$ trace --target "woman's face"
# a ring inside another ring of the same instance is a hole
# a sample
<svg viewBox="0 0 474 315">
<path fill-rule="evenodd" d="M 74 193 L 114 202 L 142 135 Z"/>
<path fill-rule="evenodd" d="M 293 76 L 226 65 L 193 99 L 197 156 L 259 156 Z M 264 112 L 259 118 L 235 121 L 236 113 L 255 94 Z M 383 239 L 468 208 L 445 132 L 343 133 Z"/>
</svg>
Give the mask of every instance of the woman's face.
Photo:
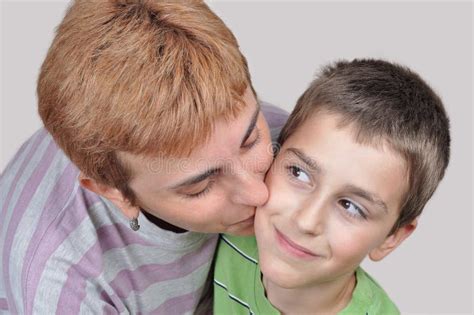
<svg viewBox="0 0 474 315">
<path fill-rule="evenodd" d="M 129 187 L 135 192 L 141 208 L 160 219 L 183 229 L 200 232 L 213 233 L 228 233 L 240 235 L 252 234 L 255 210 L 257 206 L 263 205 L 268 200 L 268 191 L 264 181 L 264 177 L 272 161 L 271 137 L 267 123 L 251 90 L 247 89 L 243 99 L 247 105 L 237 118 L 230 123 L 222 120 L 216 122 L 214 131 L 208 142 L 194 151 L 189 158 L 175 159 L 148 160 L 132 156 L 122 155 L 134 175 Z"/>
</svg>

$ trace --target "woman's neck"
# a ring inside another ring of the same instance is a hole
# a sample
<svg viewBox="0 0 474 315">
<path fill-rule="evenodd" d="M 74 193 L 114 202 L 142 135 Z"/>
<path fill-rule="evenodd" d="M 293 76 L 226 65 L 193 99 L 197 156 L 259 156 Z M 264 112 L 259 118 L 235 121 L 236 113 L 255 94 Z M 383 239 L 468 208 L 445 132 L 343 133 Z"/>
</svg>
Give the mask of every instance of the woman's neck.
<svg viewBox="0 0 474 315">
<path fill-rule="evenodd" d="M 335 314 L 344 309 L 350 302 L 356 283 L 355 273 L 353 273 L 333 281 L 321 284 L 317 284 L 313 286 L 293 289 L 288 289 L 280 287 L 268 279 L 263 276 L 263 283 L 265 287 L 267 297 L 273 306 L 280 310 L 281 314 Z"/>
<path fill-rule="evenodd" d="M 142 208 L 140 208 L 145 217 L 151 222 L 156 225 L 160 228 L 164 230 L 170 231 L 176 233 L 183 233 L 188 231 L 183 229 L 182 229 L 167 222 L 153 215 L 146 211 Z"/>
</svg>

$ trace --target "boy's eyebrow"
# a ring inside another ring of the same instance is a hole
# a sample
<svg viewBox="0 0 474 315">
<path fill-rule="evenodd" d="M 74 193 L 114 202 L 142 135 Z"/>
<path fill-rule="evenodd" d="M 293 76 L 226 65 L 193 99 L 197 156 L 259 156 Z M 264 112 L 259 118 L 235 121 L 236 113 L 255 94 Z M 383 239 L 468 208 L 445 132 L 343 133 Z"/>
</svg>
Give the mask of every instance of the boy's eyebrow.
<svg viewBox="0 0 474 315">
<path fill-rule="evenodd" d="M 322 173 L 322 170 L 316 161 L 307 155 L 302 151 L 300 149 L 294 148 L 288 148 L 287 150 L 295 155 L 306 164 L 307 164 L 307 166 L 311 168 L 311 170 L 317 173 Z"/>
<path fill-rule="evenodd" d="M 384 212 L 388 213 L 388 208 L 385 202 L 374 194 L 367 191 L 363 189 L 353 185 L 348 185 L 344 188 L 351 193 L 369 201 L 370 202 L 380 207 Z M 321 173 L 323 172 L 317 161 L 308 156 L 302 151 L 296 148 L 289 148 L 286 150 L 294 154 L 316 173 Z"/>
<path fill-rule="evenodd" d="M 256 107 L 256 109 L 253 115 L 249 125 L 245 134 L 241 142 L 241 147 L 244 146 L 245 143 L 249 137 L 252 133 L 255 127 L 260 111 L 260 104 L 257 100 Z"/>
<path fill-rule="evenodd" d="M 370 202 L 378 206 L 384 210 L 384 212 L 388 213 L 388 208 L 386 204 L 382 199 L 371 193 L 367 191 L 356 186 L 351 185 L 348 185 L 344 188 L 351 193 L 369 201 Z"/>
</svg>

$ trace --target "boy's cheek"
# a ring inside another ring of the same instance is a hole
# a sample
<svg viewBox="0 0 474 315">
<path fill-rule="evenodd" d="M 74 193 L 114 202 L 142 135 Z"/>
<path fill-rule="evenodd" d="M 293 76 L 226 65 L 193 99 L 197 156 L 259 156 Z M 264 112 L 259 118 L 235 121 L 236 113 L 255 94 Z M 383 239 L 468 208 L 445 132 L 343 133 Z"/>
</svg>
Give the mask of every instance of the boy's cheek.
<svg viewBox="0 0 474 315">
<path fill-rule="evenodd" d="M 266 182 L 269 192 L 269 198 L 266 204 L 262 208 L 269 216 L 274 215 L 282 214 L 295 207 L 298 199 L 297 196 L 292 196 L 291 190 L 287 186 L 278 175 L 274 173 L 272 168 L 270 176 L 267 176 Z"/>
<path fill-rule="evenodd" d="M 272 195 L 272 191 L 275 194 L 279 193 L 278 183 L 281 179 L 281 173 L 279 168 L 282 168 L 278 165 L 280 164 L 278 160 L 274 159 L 267 173 L 266 172 L 265 183 L 267 186 L 270 194 L 270 198 Z"/>
</svg>

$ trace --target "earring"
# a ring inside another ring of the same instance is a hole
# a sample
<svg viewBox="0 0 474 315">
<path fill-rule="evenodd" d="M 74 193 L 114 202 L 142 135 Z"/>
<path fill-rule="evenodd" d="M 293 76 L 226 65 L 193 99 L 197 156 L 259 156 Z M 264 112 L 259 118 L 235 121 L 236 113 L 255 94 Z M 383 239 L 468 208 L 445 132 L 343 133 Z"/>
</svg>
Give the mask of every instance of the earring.
<svg viewBox="0 0 474 315">
<path fill-rule="evenodd" d="M 139 223 L 138 222 L 138 218 L 133 218 L 133 219 L 129 221 L 130 227 L 133 231 L 138 231 L 140 227 Z"/>
</svg>

